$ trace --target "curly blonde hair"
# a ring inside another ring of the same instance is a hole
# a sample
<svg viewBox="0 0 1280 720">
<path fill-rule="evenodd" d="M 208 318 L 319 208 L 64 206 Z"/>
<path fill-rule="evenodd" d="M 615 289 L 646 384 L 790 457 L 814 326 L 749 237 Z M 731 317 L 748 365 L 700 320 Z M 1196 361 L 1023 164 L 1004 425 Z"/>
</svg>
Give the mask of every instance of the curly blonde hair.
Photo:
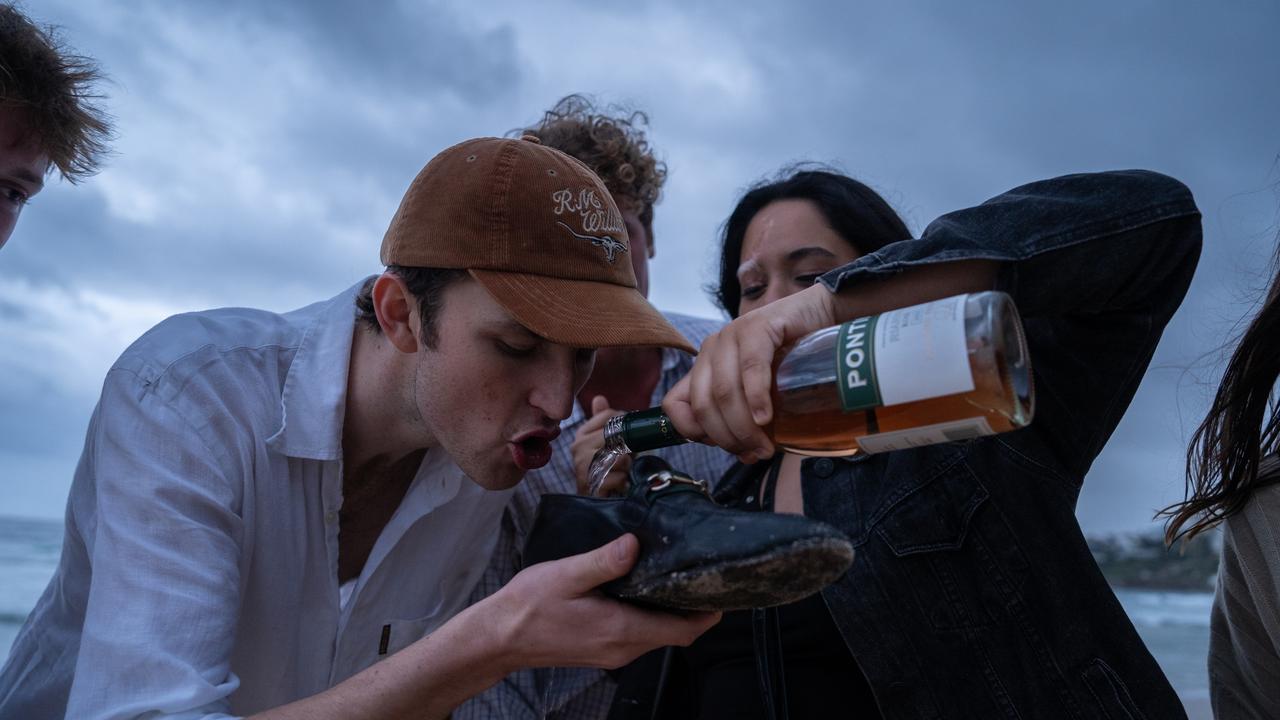
<svg viewBox="0 0 1280 720">
<path fill-rule="evenodd" d="M 108 144 L 112 136 L 110 118 L 96 103 L 102 99 L 93 88 L 102 78 L 96 64 L 88 58 L 76 55 L 62 45 L 53 29 L 37 26 L 11 3 L 0 3 L 0 106 L 22 111 L 32 133 L 64 178 L 73 183 L 97 171 L 101 160 L 108 152 Z"/>
<path fill-rule="evenodd" d="M 526 133 L 536 136 L 542 144 L 559 150 L 581 161 L 599 175 L 621 210 L 635 212 L 653 243 L 653 207 L 659 201 L 667 173 L 666 164 L 656 158 L 645 136 L 648 118 L 645 113 L 612 106 L 599 110 L 590 98 L 574 94 L 563 98 L 544 114 L 543 120 L 535 126 L 510 132 L 514 138 Z"/>
</svg>

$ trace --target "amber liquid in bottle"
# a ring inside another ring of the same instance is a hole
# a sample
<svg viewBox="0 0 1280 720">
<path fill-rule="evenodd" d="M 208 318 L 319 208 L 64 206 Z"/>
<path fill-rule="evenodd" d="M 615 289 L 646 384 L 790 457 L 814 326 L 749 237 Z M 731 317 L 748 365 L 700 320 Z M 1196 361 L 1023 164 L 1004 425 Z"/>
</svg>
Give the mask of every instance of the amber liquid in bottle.
<svg viewBox="0 0 1280 720">
<path fill-rule="evenodd" d="M 1029 423 L 1034 410 L 1031 376 L 1021 325 L 1011 301 L 1001 293 L 983 293 L 969 296 L 965 311 L 965 344 L 974 387 L 971 391 L 848 412 L 840 407 L 835 368 L 829 357 L 835 353 L 835 337 L 820 338 L 802 353 L 791 352 L 779 369 L 773 392 L 775 418 L 769 433 L 776 444 L 800 455 L 847 455 L 862 451 L 876 452 L 970 438 L 1017 429 Z"/>
</svg>

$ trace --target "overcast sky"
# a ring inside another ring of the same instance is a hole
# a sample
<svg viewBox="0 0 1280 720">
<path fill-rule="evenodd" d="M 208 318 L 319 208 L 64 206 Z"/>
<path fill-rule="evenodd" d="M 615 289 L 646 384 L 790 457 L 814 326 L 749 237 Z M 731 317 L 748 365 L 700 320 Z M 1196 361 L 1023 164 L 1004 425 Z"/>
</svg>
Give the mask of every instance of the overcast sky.
<svg viewBox="0 0 1280 720">
<path fill-rule="evenodd" d="M 87 422 L 107 367 L 137 335 L 168 314 L 231 304 L 286 310 L 332 295 L 373 271 L 382 234 L 408 182 L 433 154 L 458 141 L 531 124 L 562 95 L 578 91 L 649 112 L 651 140 L 671 170 L 663 201 L 656 209 L 652 299 L 660 308 L 717 317 L 702 288 L 712 273 L 718 227 L 745 186 L 789 163 L 808 159 L 832 164 L 880 189 L 917 233 L 933 218 L 1034 179 L 1072 172 L 1141 167 L 1172 174 L 1191 186 L 1205 216 L 1205 251 L 1189 297 L 1171 324 L 1131 410 L 1089 476 L 1078 509 L 1087 533 L 1150 528 L 1153 510 L 1181 497 L 1183 447 L 1221 370 L 1219 351 L 1263 285 L 1280 209 L 1280 4 L 1272 1 L 1220 3 L 1155 0 L 1055 3 L 997 2 L 792 3 L 708 2 L 304 2 L 300 0 L 199 2 L 40 0 L 26 7 L 110 74 L 108 107 L 118 122 L 116 153 L 105 171 L 77 187 L 54 180 L 27 210 L 0 258 L 0 485 L 3 514 L 60 517 Z"/>
</svg>

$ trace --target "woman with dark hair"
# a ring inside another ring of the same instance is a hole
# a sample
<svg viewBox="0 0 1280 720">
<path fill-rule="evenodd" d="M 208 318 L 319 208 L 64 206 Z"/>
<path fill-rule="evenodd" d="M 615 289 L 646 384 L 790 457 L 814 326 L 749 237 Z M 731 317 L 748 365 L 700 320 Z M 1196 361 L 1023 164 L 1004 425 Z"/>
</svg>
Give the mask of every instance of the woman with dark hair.
<svg viewBox="0 0 1280 720">
<path fill-rule="evenodd" d="M 732 506 L 801 513 L 839 528 L 855 545 L 854 563 L 842 577 L 813 597 L 773 611 L 726 613 L 721 623 L 667 662 L 666 682 L 645 690 L 621 682 L 614 710 L 659 696 L 657 712 L 616 717 L 1028 718 L 1186 718 L 1185 711 L 1096 565 L 1075 516 L 1075 502 L 1091 463 L 1109 439 L 1136 390 L 1165 326 L 1187 291 L 1201 245 L 1199 212 L 1187 187 L 1171 178 L 1144 170 L 1062 176 L 1018 187 L 979 205 L 943 215 L 912 240 L 878 198 L 860 191 L 842 197 L 860 222 L 847 231 L 823 203 L 824 194 L 785 195 L 792 178 L 748 192 L 726 226 L 719 299 L 735 319 L 704 342 L 691 372 L 665 396 L 662 407 L 683 437 L 720 446 L 745 461 L 716 486 L 717 499 Z M 770 368 L 780 350 L 812 331 L 897 308 L 988 289 L 1009 293 L 1019 309 L 1034 370 L 1036 418 L 1022 430 L 968 440 L 844 458 L 778 454 L 767 432 L 772 413 Z M 684 680 L 684 704 L 671 696 Z"/>
<path fill-rule="evenodd" d="M 831 717 L 833 707 L 846 719 L 881 718 L 870 690 L 819 593 L 800 601 L 772 609 L 726 612 L 721 622 L 690 647 L 651 654 L 621 674 L 611 718 L 766 718 L 773 707 L 794 717 Z M 723 229 L 719 285 L 710 289 L 717 302 L 733 318 L 813 285 L 821 275 L 910 235 L 910 231 L 884 199 L 860 181 L 829 171 L 809 168 L 786 170 L 778 179 L 755 186 L 741 198 Z M 774 493 L 779 486 L 798 490 L 801 456 L 779 452 L 775 457 L 748 465 L 735 464 L 716 485 L 715 499 L 723 505 L 747 511 L 804 513 L 797 493 Z M 763 673 L 757 658 L 757 643 L 762 657 L 767 654 L 774 670 Z"/>
<path fill-rule="evenodd" d="M 1223 529 L 1222 552 L 1212 613 L 1208 664 L 1213 715 L 1223 720 L 1280 718 L 1280 402 L 1275 393 L 1280 371 L 1280 247 L 1273 261 L 1274 275 L 1260 310 L 1246 329 L 1229 362 L 1207 416 L 1194 433 L 1187 455 L 1187 499 L 1163 511 L 1169 518 L 1165 539 L 1171 544 L 1180 537 L 1190 539 L 1220 523 Z"/>
<path fill-rule="evenodd" d="M 783 173 L 779 179 L 755 186 L 743 196 L 724 225 L 718 284 L 710 289 L 718 305 L 732 318 L 738 317 L 744 290 L 738 276 L 747 230 L 759 213 L 775 203 L 795 201 L 795 207 L 809 207 L 824 222 L 827 232 L 833 232 L 857 257 L 873 252 L 887 244 L 910 237 L 910 232 L 896 213 L 881 196 L 864 184 L 847 176 L 824 170 L 797 168 Z M 795 275 L 793 281 L 802 289 L 814 283 L 818 274 Z M 824 272 L 844 263 L 821 262 L 816 266 Z M 751 300 L 771 301 L 755 294 L 759 288 L 751 288 Z M 796 290 L 789 290 L 773 297 L 782 297 Z"/>
</svg>

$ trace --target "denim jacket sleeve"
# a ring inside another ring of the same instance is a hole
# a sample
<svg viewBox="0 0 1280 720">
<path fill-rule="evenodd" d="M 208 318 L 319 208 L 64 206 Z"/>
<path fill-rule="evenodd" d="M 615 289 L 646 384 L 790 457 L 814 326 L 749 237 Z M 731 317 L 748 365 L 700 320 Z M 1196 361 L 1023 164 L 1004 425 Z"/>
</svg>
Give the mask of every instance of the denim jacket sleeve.
<svg viewBox="0 0 1280 720">
<path fill-rule="evenodd" d="M 1189 190 L 1177 180 L 1149 171 L 1133 170 L 1063 176 L 1018 187 L 975 207 L 943 215 L 928 226 L 919 238 L 894 243 L 824 275 L 821 280 L 833 292 L 865 280 L 885 277 L 920 266 L 962 260 L 985 259 L 1001 262 L 996 288 L 1011 294 L 1023 318 L 1035 376 L 1036 414 L 1026 452 L 1079 482 L 1128 407 L 1164 328 L 1184 296 L 1198 260 L 1201 243 L 1199 212 Z"/>
</svg>

